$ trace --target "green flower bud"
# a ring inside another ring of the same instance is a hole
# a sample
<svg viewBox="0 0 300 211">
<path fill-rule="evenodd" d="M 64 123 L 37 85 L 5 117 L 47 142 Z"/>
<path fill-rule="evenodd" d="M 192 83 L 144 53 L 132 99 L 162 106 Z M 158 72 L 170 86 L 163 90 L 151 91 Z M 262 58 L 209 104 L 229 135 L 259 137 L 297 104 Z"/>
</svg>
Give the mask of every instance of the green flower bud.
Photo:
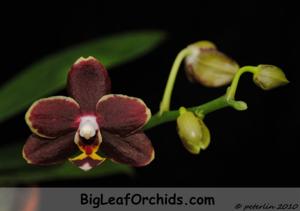
<svg viewBox="0 0 300 211">
<path fill-rule="evenodd" d="M 202 120 L 194 115 L 195 114 L 191 112 L 182 107 L 181 109 L 180 107 L 180 115 L 177 119 L 177 127 L 179 136 L 184 146 L 190 153 L 195 154 L 199 154 L 201 149 L 206 149 L 208 146 L 210 142 L 210 133 L 208 129 Z"/>
<path fill-rule="evenodd" d="M 264 90 L 268 90 L 281 86 L 288 84 L 289 82 L 286 77 L 283 71 L 279 68 L 273 65 L 260 65 L 257 67 L 257 71 L 254 73 L 253 78 L 254 83 L 258 86 Z"/>
<path fill-rule="evenodd" d="M 188 46 L 187 48 L 191 50 L 192 53 L 186 57 L 185 62 L 187 75 L 190 81 L 194 82 L 198 82 L 203 85 L 209 87 L 217 87 L 222 86 L 228 84 L 232 81 L 233 77 L 238 70 L 239 66 L 236 62 L 224 54 L 217 50 L 216 46 L 212 42 L 206 41 L 200 41 L 195 43 Z"/>
</svg>

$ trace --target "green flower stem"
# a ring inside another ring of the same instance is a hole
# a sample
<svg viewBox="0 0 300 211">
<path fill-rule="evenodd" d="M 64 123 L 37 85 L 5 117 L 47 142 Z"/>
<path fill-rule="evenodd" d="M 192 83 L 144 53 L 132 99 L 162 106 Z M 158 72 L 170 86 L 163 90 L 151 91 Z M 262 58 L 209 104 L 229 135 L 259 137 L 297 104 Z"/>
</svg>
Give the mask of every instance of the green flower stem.
<svg viewBox="0 0 300 211">
<path fill-rule="evenodd" d="M 254 66 L 244 66 L 238 70 L 238 71 L 235 75 L 233 80 L 230 86 L 227 90 L 226 95 L 220 97 L 201 105 L 193 107 L 187 108 L 189 110 L 194 112 L 198 117 L 203 118 L 209 113 L 227 107 L 231 107 L 239 111 L 247 109 L 247 104 L 242 101 L 236 101 L 235 98 L 236 91 L 238 84 L 240 78 L 243 73 L 248 72 L 255 73 L 259 70 Z M 178 118 L 179 114 L 179 110 L 175 110 L 169 111 L 170 102 L 171 94 L 180 63 L 184 57 L 188 54 L 184 48 L 178 55 L 176 59 L 172 68 L 166 88 L 162 103 L 161 104 L 160 111 L 156 114 L 152 116 L 148 123 L 144 126 L 144 130 L 150 129 L 161 124 L 168 122 L 174 121 Z"/>
<path fill-rule="evenodd" d="M 178 71 L 181 63 L 185 57 L 191 53 L 191 50 L 187 48 L 185 48 L 179 52 L 172 66 L 167 83 L 165 89 L 164 93 L 160 106 L 159 114 L 161 115 L 165 112 L 169 111 L 170 107 L 171 96 Z"/>
<path fill-rule="evenodd" d="M 227 101 L 225 96 L 221 96 L 221 97 L 215 99 L 199 106 L 192 107 L 188 108 L 187 109 L 194 112 L 199 116 L 203 118 L 205 115 L 214 111 L 227 107 L 234 107 L 233 104 L 238 103 L 240 102 L 238 101 Z M 153 115 L 149 121 L 145 126 L 145 127 L 142 129 L 147 130 L 164 123 L 174 121 L 178 118 L 179 114 L 179 110 L 174 110 L 166 112 L 162 114 L 156 113 L 158 114 Z"/>
<path fill-rule="evenodd" d="M 228 89 L 227 95 L 226 93 L 227 100 L 234 99 L 235 97 L 236 92 L 238 84 L 240 78 L 243 73 L 248 72 L 255 74 L 258 70 L 256 66 L 245 66 L 241 68 L 240 68 L 235 75 L 230 87 Z"/>
</svg>

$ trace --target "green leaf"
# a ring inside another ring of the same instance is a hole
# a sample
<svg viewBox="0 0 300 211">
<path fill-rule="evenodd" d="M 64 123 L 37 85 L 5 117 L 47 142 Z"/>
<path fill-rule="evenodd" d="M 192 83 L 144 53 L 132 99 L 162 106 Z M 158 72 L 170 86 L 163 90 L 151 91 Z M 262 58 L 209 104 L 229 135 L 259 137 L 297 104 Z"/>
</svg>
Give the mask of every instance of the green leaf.
<svg viewBox="0 0 300 211">
<path fill-rule="evenodd" d="M 35 166 L 30 165 L 25 162 L 21 155 L 22 147 L 19 145 L 2 148 L 0 151 L 0 160 L 5 161 L 0 163 L 0 185 L 10 186 L 15 185 L 32 183 L 65 179 L 93 178 L 112 175 L 115 174 L 124 174 L 131 175 L 135 172 L 132 168 L 126 165 L 118 164 L 114 163 L 110 161 L 106 161 L 100 166 L 87 172 L 83 171 L 74 165 L 68 162 L 64 164 L 55 166 L 47 166 L 43 167 Z"/>
<path fill-rule="evenodd" d="M 62 165 L 56 166 L 36 167 L 38 166 L 27 166 L 27 167 L 6 173 L 2 172 L 0 175 L 0 185 L 4 185 L 8 186 L 24 184 L 32 184 L 37 182 L 54 181 L 65 179 L 93 178 L 97 178 L 117 174 L 123 174 L 132 175 L 134 171 L 133 169 L 125 165 L 113 163 L 110 161 L 106 161 L 105 163 L 98 167 L 92 170 L 85 172 L 74 165 L 70 163 L 66 163 Z"/>
<path fill-rule="evenodd" d="M 0 172 L 1 172 L 4 170 L 11 169 L 9 170 L 14 169 L 26 167 L 27 163 L 26 162 L 22 157 L 22 150 L 23 146 L 20 144 L 16 145 L 14 145 L 3 147 L 0 148 L 0 161 L 1 159 L 0 166 Z"/>
<path fill-rule="evenodd" d="M 136 58 L 145 54 L 156 46 L 165 38 L 165 34 L 160 31 L 137 31 L 135 32 L 129 32 L 121 34 L 111 35 L 104 38 L 98 39 L 71 47 L 61 52 L 48 56 L 33 64 L 7 83 L 0 87 L 0 122 L 2 122 L 10 117 L 26 108 L 34 101 L 42 97 L 47 96 L 65 87 L 67 73 L 72 64 L 80 57 L 94 56 L 98 59 L 108 68 L 115 66 Z"/>
</svg>

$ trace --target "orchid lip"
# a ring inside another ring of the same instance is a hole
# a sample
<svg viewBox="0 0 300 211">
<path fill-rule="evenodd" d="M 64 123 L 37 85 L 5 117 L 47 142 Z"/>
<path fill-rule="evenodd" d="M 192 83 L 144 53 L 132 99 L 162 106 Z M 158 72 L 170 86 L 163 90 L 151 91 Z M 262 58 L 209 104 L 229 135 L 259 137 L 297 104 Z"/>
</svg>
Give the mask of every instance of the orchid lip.
<svg viewBox="0 0 300 211">
<path fill-rule="evenodd" d="M 86 163 L 85 163 L 81 166 L 79 166 L 82 170 L 87 171 L 93 168 L 87 161 Z"/>
</svg>

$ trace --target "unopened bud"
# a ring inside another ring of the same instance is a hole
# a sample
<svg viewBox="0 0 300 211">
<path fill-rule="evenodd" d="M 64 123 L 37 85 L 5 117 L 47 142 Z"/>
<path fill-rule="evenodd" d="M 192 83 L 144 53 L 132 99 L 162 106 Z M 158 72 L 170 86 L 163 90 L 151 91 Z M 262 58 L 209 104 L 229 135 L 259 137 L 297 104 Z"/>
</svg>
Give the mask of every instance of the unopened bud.
<svg viewBox="0 0 300 211">
<path fill-rule="evenodd" d="M 188 56 L 187 56 L 185 60 L 186 70 L 187 75 L 190 81 L 194 81 L 208 87 L 217 87 L 225 85 L 231 82 L 235 73 L 239 70 L 239 65 L 232 59 L 228 57 L 228 56 L 217 50 L 216 46 L 212 42 L 206 41 L 200 41 L 195 43 L 188 46 L 192 53 Z"/>
<path fill-rule="evenodd" d="M 189 111 L 188 111 L 184 108 L 180 108 L 180 115 L 177 119 L 177 123 L 178 133 L 181 140 L 184 146 L 190 153 L 195 154 L 199 154 L 201 149 L 206 149 L 208 146 L 210 142 L 210 133 L 208 129 L 202 120 L 194 115 L 195 114 Z"/>
<path fill-rule="evenodd" d="M 259 65 L 257 68 L 257 72 L 254 73 L 253 78 L 254 83 L 258 86 L 264 90 L 268 90 L 281 86 L 288 84 L 289 82 L 286 77 L 283 71 L 279 68 L 273 65 Z"/>
</svg>

